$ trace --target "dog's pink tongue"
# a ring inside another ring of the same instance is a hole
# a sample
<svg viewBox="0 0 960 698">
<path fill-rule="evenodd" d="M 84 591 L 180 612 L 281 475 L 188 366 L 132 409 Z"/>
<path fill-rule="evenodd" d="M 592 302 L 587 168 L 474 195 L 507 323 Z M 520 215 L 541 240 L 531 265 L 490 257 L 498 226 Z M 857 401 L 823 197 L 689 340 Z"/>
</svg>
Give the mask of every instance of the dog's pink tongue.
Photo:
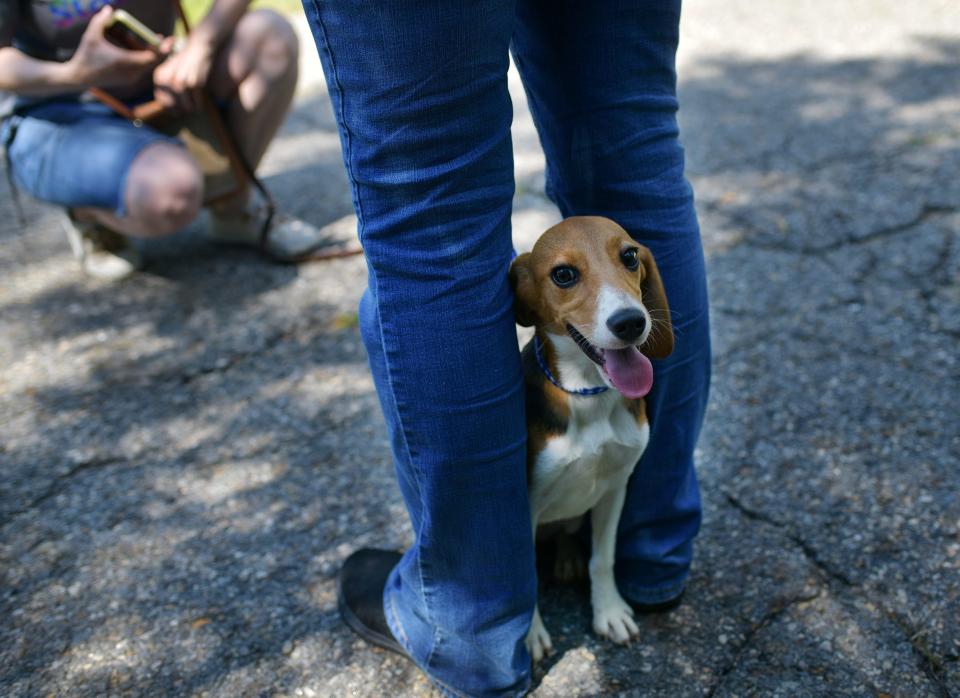
<svg viewBox="0 0 960 698">
<path fill-rule="evenodd" d="M 614 387 L 626 397 L 634 399 L 645 396 L 651 389 L 653 381 L 653 368 L 651 362 L 634 346 L 623 349 L 604 349 L 604 370 Z"/>
</svg>

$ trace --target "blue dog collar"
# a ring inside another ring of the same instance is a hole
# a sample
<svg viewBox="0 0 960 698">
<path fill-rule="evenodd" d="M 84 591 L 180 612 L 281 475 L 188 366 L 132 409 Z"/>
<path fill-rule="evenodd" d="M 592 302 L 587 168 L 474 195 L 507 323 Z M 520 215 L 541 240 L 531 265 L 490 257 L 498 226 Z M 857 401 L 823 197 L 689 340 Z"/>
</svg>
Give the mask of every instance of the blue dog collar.
<svg viewBox="0 0 960 698">
<path fill-rule="evenodd" d="M 606 385 L 572 390 L 566 388 L 553 376 L 546 363 L 541 352 L 542 346 L 539 337 L 535 335 L 534 340 L 534 350 L 537 361 L 540 368 L 548 380 L 559 389 L 569 394 L 584 396 L 593 396 L 607 391 L 610 388 Z"/>
</svg>

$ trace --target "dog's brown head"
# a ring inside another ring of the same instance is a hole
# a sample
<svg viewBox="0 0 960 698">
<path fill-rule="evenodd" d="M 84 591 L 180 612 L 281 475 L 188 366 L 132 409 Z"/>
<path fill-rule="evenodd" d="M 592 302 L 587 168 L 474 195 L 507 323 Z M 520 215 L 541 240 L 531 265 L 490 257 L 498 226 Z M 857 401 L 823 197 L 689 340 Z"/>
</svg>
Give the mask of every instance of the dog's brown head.
<svg viewBox="0 0 960 698">
<path fill-rule="evenodd" d="M 664 358 L 672 352 L 674 340 L 667 301 L 659 273 L 650 250 L 634 241 L 624 229 L 609 219 L 598 217 L 572 217 L 547 230 L 539 239 L 531 252 L 518 256 L 510 268 L 510 278 L 516 297 L 516 321 L 523 326 L 536 326 L 540 331 L 555 335 L 571 335 L 586 355 L 603 369 L 603 373 L 617 389 L 628 396 L 649 390 L 650 372 L 639 352 L 651 358 Z"/>
</svg>

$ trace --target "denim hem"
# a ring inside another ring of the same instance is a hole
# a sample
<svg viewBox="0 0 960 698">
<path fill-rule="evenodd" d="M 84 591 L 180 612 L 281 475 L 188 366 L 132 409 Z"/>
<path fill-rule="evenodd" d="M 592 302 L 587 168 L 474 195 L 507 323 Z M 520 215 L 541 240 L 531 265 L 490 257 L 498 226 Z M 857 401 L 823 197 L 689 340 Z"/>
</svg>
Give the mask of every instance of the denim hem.
<svg viewBox="0 0 960 698">
<path fill-rule="evenodd" d="M 676 598 L 683 592 L 686 586 L 687 574 L 680 581 L 656 587 L 647 587 L 618 583 L 621 594 L 630 602 L 645 604 L 654 604 L 666 602 Z"/>
<path fill-rule="evenodd" d="M 465 694 L 460 692 L 435 678 L 415 659 L 411 650 L 409 639 L 400 622 L 392 596 L 384 593 L 384 602 L 385 619 L 390 630 L 394 637 L 404 650 L 412 663 L 417 666 L 438 690 L 441 694 L 450 698 L 470 698 Z M 431 657 L 434 652 L 431 648 Z"/>
</svg>

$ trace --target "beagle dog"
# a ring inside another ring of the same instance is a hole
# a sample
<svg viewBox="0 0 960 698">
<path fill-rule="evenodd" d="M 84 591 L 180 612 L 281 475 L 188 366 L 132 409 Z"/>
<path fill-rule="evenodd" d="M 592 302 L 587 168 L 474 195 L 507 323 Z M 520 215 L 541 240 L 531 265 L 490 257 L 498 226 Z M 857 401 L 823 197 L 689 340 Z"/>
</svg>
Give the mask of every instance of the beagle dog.
<svg viewBox="0 0 960 698">
<path fill-rule="evenodd" d="M 531 252 L 518 256 L 510 267 L 510 281 L 515 293 L 517 324 L 535 327 L 535 337 L 523 348 L 528 436 L 527 468 L 533 533 L 545 525 L 576 530 L 584 513 L 591 512 L 592 549 L 589 567 L 594 632 L 623 644 L 640 633 L 631 608 L 621 597 L 614 578 L 616 535 L 629 477 L 648 443 L 649 431 L 643 398 L 652 387 L 653 371 L 649 358 L 664 358 L 672 352 L 674 341 L 668 306 L 659 272 L 649 249 L 636 243 L 617 223 L 602 217 L 571 217 L 544 232 Z M 537 607 L 526 642 L 534 662 L 553 649 Z"/>
</svg>

